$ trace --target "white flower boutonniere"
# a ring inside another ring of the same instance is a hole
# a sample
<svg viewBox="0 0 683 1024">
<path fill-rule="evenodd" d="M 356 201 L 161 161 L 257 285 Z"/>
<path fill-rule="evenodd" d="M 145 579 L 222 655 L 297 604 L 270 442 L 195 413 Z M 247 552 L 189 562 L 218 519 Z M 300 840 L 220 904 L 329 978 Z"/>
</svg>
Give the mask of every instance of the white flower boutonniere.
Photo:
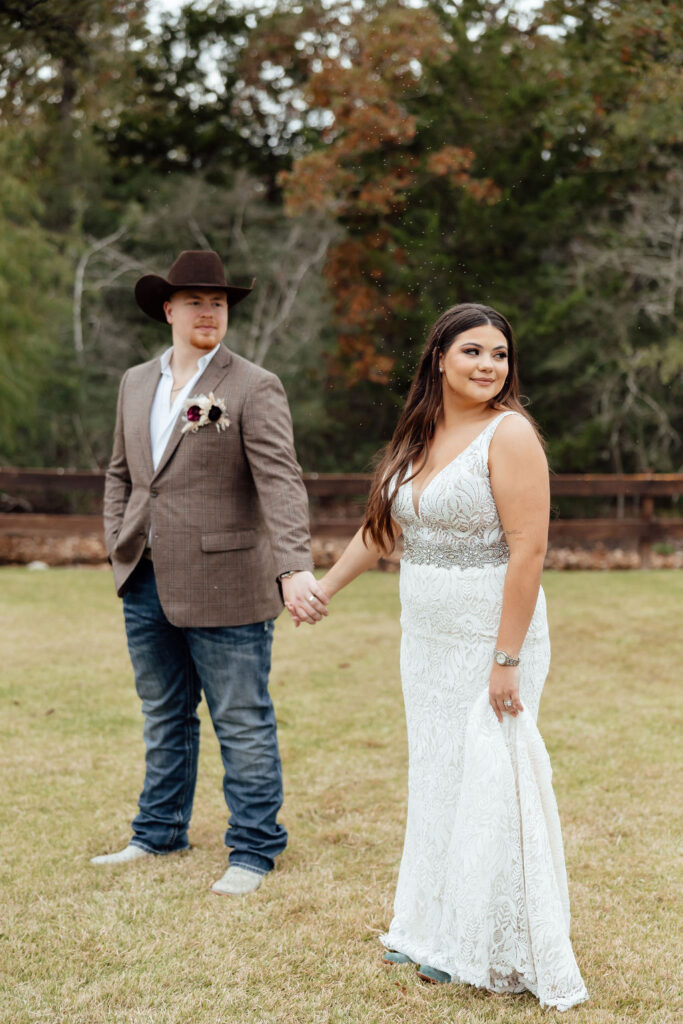
<svg viewBox="0 0 683 1024">
<path fill-rule="evenodd" d="M 225 401 L 210 392 L 208 396 L 203 394 L 189 398 L 185 402 L 183 408 L 186 422 L 182 429 L 181 433 L 191 432 L 196 433 L 200 427 L 213 423 L 218 431 L 226 430 L 230 424 L 226 409 Z"/>
</svg>

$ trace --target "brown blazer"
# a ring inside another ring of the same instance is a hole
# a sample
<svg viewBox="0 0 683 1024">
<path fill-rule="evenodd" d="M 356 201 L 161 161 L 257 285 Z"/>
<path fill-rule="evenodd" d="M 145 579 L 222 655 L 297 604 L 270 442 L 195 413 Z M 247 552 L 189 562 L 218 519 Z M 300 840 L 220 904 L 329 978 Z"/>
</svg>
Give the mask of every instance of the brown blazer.
<svg viewBox="0 0 683 1024">
<path fill-rule="evenodd" d="M 294 449 L 290 414 L 284 389 L 276 376 L 221 346 L 193 388 L 193 395 L 212 393 L 225 400 L 230 426 L 219 433 L 213 423 L 182 435 L 183 418 L 180 414 L 157 469 L 153 470 L 150 431 L 150 410 L 161 372 L 158 358 L 127 370 L 120 386 L 112 457 L 106 474 L 104 508 L 105 543 L 113 566 L 117 593 L 122 597 L 129 577 L 141 558 L 151 528 L 151 549 L 160 600 L 168 620 L 176 626 L 235 626 L 274 618 L 283 608 L 276 577 L 288 569 L 312 569 L 307 496 Z"/>
</svg>

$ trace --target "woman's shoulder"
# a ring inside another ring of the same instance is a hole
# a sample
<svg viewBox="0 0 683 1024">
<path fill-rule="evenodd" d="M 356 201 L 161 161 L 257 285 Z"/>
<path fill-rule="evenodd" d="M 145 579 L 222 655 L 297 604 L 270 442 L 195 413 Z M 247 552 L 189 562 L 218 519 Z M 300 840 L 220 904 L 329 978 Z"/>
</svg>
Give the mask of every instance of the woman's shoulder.
<svg viewBox="0 0 683 1024">
<path fill-rule="evenodd" d="M 506 455 L 524 456 L 533 452 L 543 451 L 543 447 L 538 434 L 530 420 L 521 413 L 514 410 L 501 410 L 490 423 L 495 425 L 490 448 L 492 454 L 499 453 Z"/>
</svg>

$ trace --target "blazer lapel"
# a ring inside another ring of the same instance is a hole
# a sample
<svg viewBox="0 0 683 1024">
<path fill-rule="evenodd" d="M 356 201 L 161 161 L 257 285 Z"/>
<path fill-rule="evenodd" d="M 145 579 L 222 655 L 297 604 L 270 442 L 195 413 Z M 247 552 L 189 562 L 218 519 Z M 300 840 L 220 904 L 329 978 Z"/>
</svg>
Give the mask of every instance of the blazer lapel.
<svg viewBox="0 0 683 1024">
<path fill-rule="evenodd" d="M 150 429 L 150 416 L 152 404 L 161 373 L 159 360 L 155 359 L 147 364 L 144 368 L 144 372 L 140 377 L 138 386 L 139 390 L 139 399 L 137 411 L 136 424 L 140 445 L 140 450 L 148 477 L 151 479 L 153 475 L 153 462 Z"/>
<path fill-rule="evenodd" d="M 216 353 L 202 375 L 198 379 L 192 389 L 193 395 L 206 394 L 215 390 L 226 374 L 232 357 L 228 349 L 223 344 Z M 183 436 L 182 431 L 184 424 L 182 412 L 177 419 L 159 463 L 153 475 L 154 478 L 162 472 L 176 449 Z M 151 441 L 147 440 L 150 448 L 150 462 L 151 460 Z M 149 439 L 149 425 L 147 431 Z"/>
</svg>

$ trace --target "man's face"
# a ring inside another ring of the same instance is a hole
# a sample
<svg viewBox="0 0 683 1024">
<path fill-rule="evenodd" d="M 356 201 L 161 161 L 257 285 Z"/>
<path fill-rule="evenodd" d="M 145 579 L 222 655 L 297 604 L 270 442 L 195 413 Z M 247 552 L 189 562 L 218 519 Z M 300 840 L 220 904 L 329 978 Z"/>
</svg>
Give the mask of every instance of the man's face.
<svg viewBox="0 0 683 1024">
<path fill-rule="evenodd" d="M 216 346 L 226 334 L 228 322 L 228 307 L 225 291 L 197 288 L 176 291 L 164 305 L 167 320 L 172 326 L 174 343 L 178 342 L 186 344 L 207 353 Z"/>
</svg>

